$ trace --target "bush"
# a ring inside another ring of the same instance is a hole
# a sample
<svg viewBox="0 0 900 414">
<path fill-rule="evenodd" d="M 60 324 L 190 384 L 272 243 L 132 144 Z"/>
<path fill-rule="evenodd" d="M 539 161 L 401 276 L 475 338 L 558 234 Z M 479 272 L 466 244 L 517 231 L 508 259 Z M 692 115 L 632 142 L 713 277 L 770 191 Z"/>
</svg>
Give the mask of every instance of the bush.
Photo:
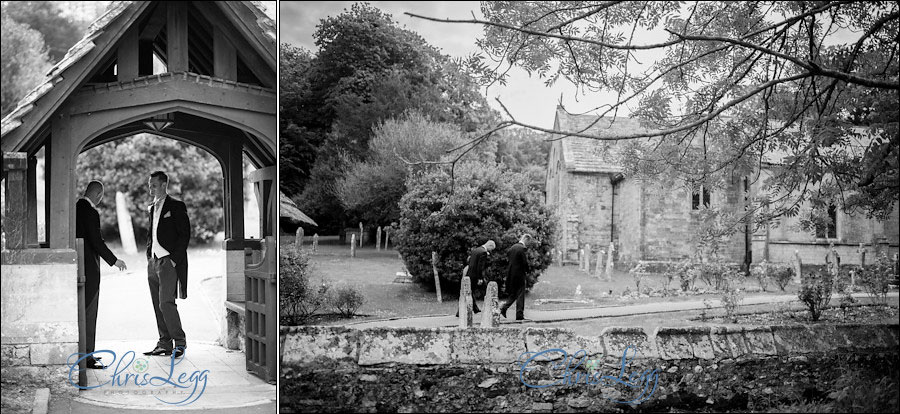
<svg viewBox="0 0 900 414">
<path fill-rule="evenodd" d="M 770 281 L 771 277 L 769 266 L 769 263 L 764 260 L 751 268 L 751 275 L 756 278 L 760 286 L 761 290 L 765 292 Z"/>
<path fill-rule="evenodd" d="M 648 265 L 644 262 L 640 261 L 635 267 L 629 270 L 629 272 L 632 276 L 636 287 L 636 291 L 640 294 L 641 290 L 640 287 L 643 280 L 649 273 Z"/>
<path fill-rule="evenodd" d="M 364 304 L 365 299 L 362 293 L 358 291 L 354 286 L 344 285 L 335 290 L 332 295 L 332 305 L 336 311 L 346 318 L 349 318 L 357 314 L 357 310 Z"/>
<path fill-rule="evenodd" d="M 437 251 L 439 258 L 438 271 L 441 278 L 458 284 L 469 251 L 489 239 L 494 240 L 498 248 L 489 256 L 484 273 L 485 282 L 496 281 L 502 290 L 505 283 L 507 263 L 506 249 L 516 243 L 520 234 L 528 232 L 535 238 L 526 251 L 530 272 L 527 276 L 527 286 L 531 287 L 551 262 L 550 254 L 555 222 L 536 191 L 528 191 L 528 178 L 522 174 L 505 172 L 496 167 L 468 164 L 457 167 L 454 183 L 447 172 L 438 170 L 419 173 L 410 177 L 407 185 L 408 191 L 400 202 L 401 219 L 392 232 L 392 236 L 408 270 L 415 280 L 431 287 L 434 282 L 431 263 L 431 251 Z"/>
<path fill-rule="evenodd" d="M 787 286 L 794 277 L 794 271 L 792 267 L 784 265 L 780 265 L 770 269 L 772 273 L 772 278 L 781 291 L 785 291 Z"/>
<path fill-rule="evenodd" d="M 701 263 L 698 267 L 700 279 L 704 281 L 709 286 L 718 291 L 723 290 L 728 282 L 727 276 L 738 269 L 737 265 L 720 262 L 709 262 L 707 263 Z"/>
<path fill-rule="evenodd" d="M 827 307 L 830 301 L 832 293 L 833 281 L 831 273 L 827 271 L 818 270 L 802 280 L 801 287 L 798 296 L 801 302 L 805 304 L 810 312 L 811 320 L 818 321 L 822 313 Z"/>
<path fill-rule="evenodd" d="M 887 294 L 890 288 L 890 285 L 894 277 L 893 272 L 893 264 L 883 252 L 876 262 L 870 265 L 859 268 L 857 272 L 857 280 L 864 290 L 880 303 L 886 304 L 887 298 Z"/>
<path fill-rule="evenodd" d="M 781 291 L 785 291 L 787 286 L 793 277 L 794 273 L 793 269 L 789 266 L 781 264 L 771 263 L 764 260 L 751 268 L 751 275 L 757 279 L 762 291 L 766 291 L 769 284 L 773 282 L 778 286 Z"/>
<path fill-rule="evenodd" d="M 287 325 L 303 324 L 328 302 L 329 285 L 323 282 L 320 286 L 313 286 L 310 282 L 311 269 L 308 252 L 302 250 L 298 252 L 291 248 L 281 248 L 280 253 L 280 261 L 279 284 L 280 294 L 279 301 L 283 323 Z"/>
</svg>

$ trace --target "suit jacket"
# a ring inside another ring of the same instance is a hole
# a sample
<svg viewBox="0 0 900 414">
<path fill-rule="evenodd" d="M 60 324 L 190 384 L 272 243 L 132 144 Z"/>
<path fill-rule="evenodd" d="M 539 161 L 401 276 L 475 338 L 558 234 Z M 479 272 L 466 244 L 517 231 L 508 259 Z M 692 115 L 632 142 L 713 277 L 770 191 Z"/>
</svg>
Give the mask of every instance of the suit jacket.
<svg viewBox="0 0 900 414">
<path fill-rule="evenodd" d="M 528 264 L 525 250 L 525 246 L 521 243 L 516 243 L 507 250 L 509 266 L 507 274 L 506 287 L 507 292 L 514 292 L 526 285 L 526 275 L 530 269 Z"/>
<path fill-rule="evenodd" d="M 100 230 L 100 221 L 99 214 L 87 199 L 81 198 L 76 203 L 76 237 L 84 239 L 85 271 L 86 283 L 99 286 L 100 278 L 100 257 L 112 267 L 118 259 L 110 250 L 106 245 Z"/>
<path fill-rule="evenodd" d="M 470 252 L 468 264 L 468 270 L 467 274 L 472 282 L 474 284 L 483 277 L 483 271 L 487 261 L 488 253 L 483 246 L 480 246 L 475 248 Z"/>
<path fill-rule="evenodd" d="M 184 203 L 167 195 L 162 206 L 158 225 L 157 236 L 160 245 L 170 253 L 170 258 L 174 262 L 179 285 L 179 298 L 186 299 L 186 294 L 188 267 L 188 260 L 186 251 L 190 240 L 190 223 Z M 147 244 L 147 257 L 149 261 L 152 257 L 153 229 L 154 208 L 152 204 L 149 209 L 150 217 L 150 231 Z"/>
</svg>

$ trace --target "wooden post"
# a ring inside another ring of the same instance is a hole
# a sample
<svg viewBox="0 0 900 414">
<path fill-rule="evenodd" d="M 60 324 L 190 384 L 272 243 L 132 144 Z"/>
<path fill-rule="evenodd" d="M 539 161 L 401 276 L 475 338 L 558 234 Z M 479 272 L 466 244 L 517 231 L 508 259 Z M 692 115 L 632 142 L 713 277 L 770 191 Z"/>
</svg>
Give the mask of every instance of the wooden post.
<svg viewBox="0 0 900 414">
<path fill-rule="evenodd" d="M 794 255 L 794 260 L 795 282 L 801 285 L 802 281 L 802 274 L 801 272 L 802 268 L 802 264 L 798 250 L 795 250 Z"/>
<path fill-rule="evenodd" d="M 460 317 L 459 324 L 459 328 L 468 328 L 473 326 L 473 304 L 471 301 L 471 281 L 468 276 L 464 276 L 461 281 L 461 286 L 459 304 L 459 313 Z"/>
<path fill-rule="evenodd" d="M 299 253 L 302 248 L 303 239 L 304 235 L 304 231 L 302 227 L 298 227 L 298 229 L 296 230 L 294 247 L 295 251 Z"/>
<path fill-rule="evenodd" d="M 119 42 L 116 65 L 117 65 L 117 81 L 122 82 L 129 81 L 139 76 L 139 37 L 138 26 L 136 25 L 126 30 Z"/>
<path fill-rule="evenodd" d="M 591 265 L 590 260 L 591 252 L 591 248 L 590 244 L 587 244 L 585 248 L 585 254 L 584 258 L 585 262 L 585 272 L 590 273 Z"/>
<path fill-rule="evenodd" d="M 187 3 L 179 2 L 167 2 L 167 39 L 167 68 L 169 73 L 180 72 L 185 72 L 189 70 L 188 63 L 188 16 Z"/>
<path fill-rule="evenodd" d="M 318 242 L 319 237 L 317 233 L 315 233 L 313 237 L 312 245 L 312 249 L 314 253 L 317 252 Z"/>
<path fill-rule="evenodd" d="M 119 228 L 120 238 L 125 253 L 130 254 L 137 254 L 137 249 L 131 216 L 126 203 L 125 195 L 121 192 L 117 191 L 115 196 L 116 200 L 117 218 Z"/>
<path fill-rule="evenodd" d="M 378 225 L 376 233 L 376 251 L 380 251 L 381 249 L 382 231 L 382 227 Z"/>
<path fill-rule="evenodd" d="M 498 292 L 498 284 L 494 281 L 490 281 L 488 285 L 482 312 L 483 313 L 481 326 L 485 328 L 499 327 L 500 315 Z"/>
<path fill-rule="evenodd" d="M 359 247 L 361 248 L 363 245 L 363 223 L 361 222 L 359 222 Z"/>
<path fill-rule="evenodd" d="M 603 260 L 603 256 L 605 252 L 603 250 L 599 250 L 597 254 L 596 265 L 594 276 L 599 279 L 600 279 L 603 271 L 603 265 L 602 267 Z"/>
<path fill-rule="evenodd" d="M 220 26 L 214 24 L 213 31 L 213 44 L 214 76 L 221 79 L 237 81 L 237 56 L 235 48 L 227 38 Z"/>
<path fill-rule="evenodd" d="M 440 283 L 439 276 L 437 268 L 437 263 L 438 259 L 437 252 L 433 251 L 432 254 L 432 263 L 434 279 L 437 299 L 438 303 L 442 303 L 442 296 Z"/>
<path fill-rule="evenodd" d="M 614 268 L 614 263 L 613 256 L 615 248 L 613 243 L 610 243 L 609 248 L 607 253 L 606 272 L 606 277 L 608 282 L 612 282 L 612 275 Z"/>
<path fill-rule="evenodd" d="M 26 185 L 27 161 L 27 153 L 20 152 L 12 153 L 8 152 L 3 154 L 3 170 L 6 174 L 5 194 L 6 212 L 4 223 L 6 235 L 7 249 L 26 249 L 26 211 L 27 189 Z"/>
<path fill-rule="evenodd" d="M 352 233 L 351 238 L 350 249 L 350 253 L 351 257 L 356 257 L 356 235 Z"/>
</svg>

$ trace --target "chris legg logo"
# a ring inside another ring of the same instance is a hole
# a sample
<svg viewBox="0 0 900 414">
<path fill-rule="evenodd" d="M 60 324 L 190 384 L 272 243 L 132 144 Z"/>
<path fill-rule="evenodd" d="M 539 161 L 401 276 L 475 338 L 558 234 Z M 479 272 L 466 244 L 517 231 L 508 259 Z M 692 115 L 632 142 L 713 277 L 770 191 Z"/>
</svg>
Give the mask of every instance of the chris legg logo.
<svg viewBox="0 0 900 414">
<path fill-rule="evenodd" d="M 628 372 L 632 361 L 637 354 L 637 349 L 629 345 L 623 352 L 619 366 L 614 366 L 617 370 L 614 375 L 603 375 L 600 371 L 602 364 L 600 359 L 587 359 L 587 351 L 579 350 L 570 356 L 565 350 L 558 348 L 549 349 L 537 352 L 526 352 L 520 355 L 517 362 L 521 367 L 519 371 L 519 379 L 527 388 L 542 388 L 561 385 L 567 386 L 586 385 L 613 386 L 623 386 L 634 398 L 627 400 L 621 400 L 610 397 L 606 399 L 618 403 L 639 404 L 650 399 L 657 388 L 659 377 L 659 369 L 645 370 L 638 372 Z M 547 364 L 548 375 L 552 378 L 557 378 L 553 382 L 541 384 L 532 384 L 525 377 L 525 373 L 540 367 L 536 364 L 528 366 L 534 362 L 554 360 L 553 356 L 561 356 L 561 360 Z M 578 367 L 585 367 L 581 372 Z"/>
<path fill-rule="evenodd" d="M 170 405 L 181 406 L 191 404 L 201 397 L 206 387 L 209 370 L 198 370 L 191 373 L 182 373 L 175 377 L 175 367 L 182 362 L 183 358 L 172 357 L 169 362 L 167 376 L 149 376 L 150 361 L 145 358 L 135 358 L 135 351 L 128 351 L 118 359 L 115 352 L 110 350 L 102 350 L 87 354 L 74 353 L 68 357 L 69 373 L 68 379 L 69 383 L 77 388 L 87 390 L 106 386 L 111 387 L 123 387 L 131 385 L 142 387 L 162 387 L 170 384 L 177 390 L 190 390 L 190 394 L 185 399 L 178 401 L 168 401 L 154 395 L 157 400 Z M 109 354 L 110 365 L 105 368 L 100 372 L 112 370 L 109 380 L 93 386 L 80 386 L 77 382 L 77 374 L 73 375 L 78 372 L 80 362 L 91 356 L 98 356 L 102 354 Z"/>
</svg>

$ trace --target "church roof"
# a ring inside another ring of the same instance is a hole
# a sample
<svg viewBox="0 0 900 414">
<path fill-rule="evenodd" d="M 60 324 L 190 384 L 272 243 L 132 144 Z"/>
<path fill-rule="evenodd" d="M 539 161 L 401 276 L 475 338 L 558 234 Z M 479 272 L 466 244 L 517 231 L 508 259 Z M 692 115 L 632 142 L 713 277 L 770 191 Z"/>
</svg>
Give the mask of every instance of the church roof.
<svg viewBox="0 0 900 414">
<path fill-rule="evenodd" d="M 562 160 L 565 170 L 576 172 L 601 173 L 617 173 L 622 172 L 622 167 L 617 163 L 616 159 L 620 149 L 620 141 L 608 141 L 572 136 L 560 138 Z M 555 130 L 589 134 L 602 137 L 611 137 L 617 135 L 630 134 L 647 130 L 639 124 L 637 119 L 622 117 L 607 117 L 599 118 L 595 115 L 585 114 L 571 114 L 561 107 L 557 107 Z"/>
<path fill-rule="evenodd" d="M 45 105 L 41 100 L 55 89 L 65 86 L 81 75 L 80 71 L 70 70 L 99 46 L 100 38 L 115 24 L 131 12 L 144 10 L 152 1 L 114 1 L 108 7 L 105 13 L 96 19 L 89 27 L 83 38 L 70 48 L 64 57 L 51 68 L 42 81 L 20 100 L 15 108 L 0 121 L 0 136 L 4 137 L 23 125 L 24 119 L 27 115 L 35 116 L 35 109 L 42 113 L 55 110 L 55 106 L 65 100 L 66 96 L 51 105 Z M 265 6 L 260 1 L 240 1 L 238 2 L 217 2 L 224 13 L 235 14 L 235 5 L 243 5 L 255 16 L 255 24 L 248 24 L 249 31 L 248 35 L 256 38 L 265 45 L 259 53 L 274 60 L 277 55 L 276 46 L 276 26 L 274 20 L 265 13 Z M 103 44 L 110 42 L 114 43 L 117 39 L 106 36 Z M 8 150 L 4 144 L 4 151 Z"/>
</svg>

